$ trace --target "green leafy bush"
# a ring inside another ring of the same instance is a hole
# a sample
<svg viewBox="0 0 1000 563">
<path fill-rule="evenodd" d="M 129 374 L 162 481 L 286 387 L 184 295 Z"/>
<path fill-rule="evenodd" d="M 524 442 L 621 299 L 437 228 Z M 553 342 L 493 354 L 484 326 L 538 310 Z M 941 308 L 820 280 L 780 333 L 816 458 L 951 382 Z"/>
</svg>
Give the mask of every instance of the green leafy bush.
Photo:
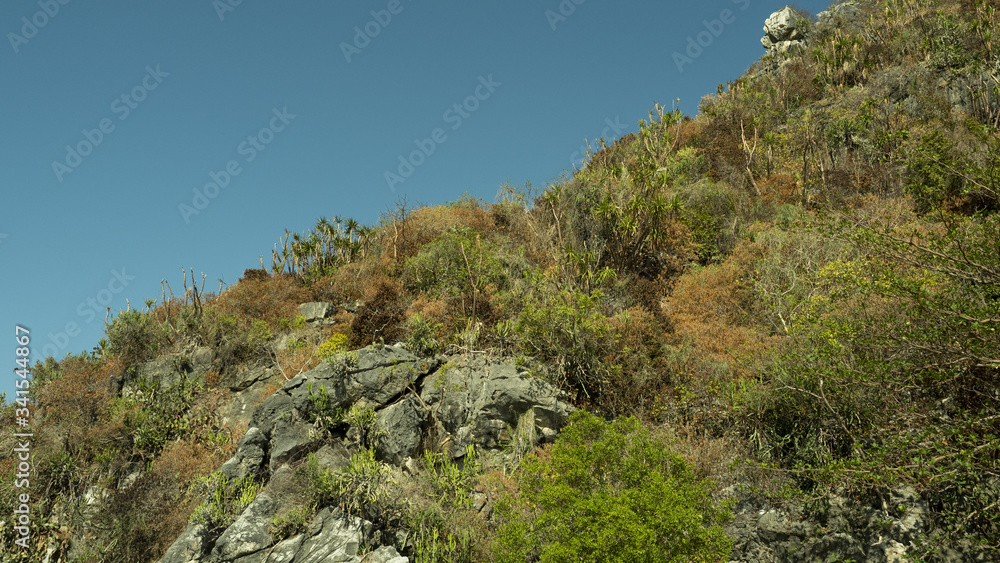
<svg viewBox="0 0 1000 563">
<path fill-rule="evenodd" d="M 308 521 L 309 513 L 305 508 L 300 507 L 291 510 L 283 516 L 272 518 L 269 529 L 274 541 L 279 542 L 294 536 L 306 530 Z"/>
<path fill-rule="evenodd" d="M 452 460 L 449 455 L 436 454 L 430 451 L 425 451 L 424 460 L 425 476 L 438 499 L 443 505 L 451 507 L 461 506 L 468 508 L 471 503 L 470 493 L 473 489 L 475 484 L 479 466 L 474 447 L 469 445 L 466 451 L 466 455 L 460 464 Z"/>
<path fill-rule="evenodd" d="M 497 505 L 502 522 L 495 545 L 497 560 L 504 563 L 575 561 L 606 562 L 725 561 L 730 551 L 730 541 L 718 525 L 728 518 L 728 510 L 712 505 L 709 482 L 697 481 L 688 462 L 659 443 L 635 418 L 622 418 L 611 424 L 581 410 L 576 412 L 552 448 L 527 456 L 522 463 L 517 497 Z"/>
<path fill-rule="evenodd" d="M 120 313 L 105 330 L 108 337 L 108 352 L 121 356 L 128 367 L 155 357 L 161 346 L 166 342 L 168 333 L 148 314 L 135 310 Z"/>
<path fill-rule="evenodd" d="M 409 532 L 408 544 L 412 547 L 412 560 L 421 563 L 472 563 L 483 560 L 477 558 L 477 539 L 482 537 L 481 531 L 475 528 L 467 521 L 461 520 L 462 512 L 443 510 L 440 505 L 432 504 L 423 509 L 409 511 L 406 519 Z"/>
<path fill-rule="evenodd" d="M 407 349 L 416 354 L 430 356 L 442 351 L 443 347 L 437 336 L 441 328 L 439 323 L 429 320 L 418 314 L 414 314 L 406 323 L 408 336 L 404 342 Z"/>
<path fill-rule="evenodd" d="M 595 400 L 618 368 L 608 364 L 603 360 L 614 347 L 614 337 L 610 320 L 597 309 L 603 298 L 602 292 L 596 290 L 590 293 L 556 289 L 545 281 L 540 274 L 535 273 L 530 279 L 532 287 L 525 299 L 519 315 L 512 329 L 523 353 L 537 356 L 551 365 L 558 384 L 581 393 Z"/>
<path fill-rule="evenodd" d="M 310 454 L 302 470 L 308 484 L 307 489 L 312 508 L 318 510 L 327 506 L 336 506 L 348 514 L 358 516 L 378 524 L 396 524 L 402 516 L 402 502 L 398 497 L 398 491 L 390 466 L 375 459 L 374 449 L 366 449 L 353 453 L 349 464 L 339 472 L 320 467 L 315 455 Z"/>
<path fill-rule="evenodd" d="M 480 292 L 487 283 L 499 287 L 506 286 L 510 271 L 498 255 L 499 249 L 496 244 L 482 240 L 478 234 L 470 229 L 464 228 L 443 233 L 439 238 L 423 246 L 418 254 L 405 263 L 403 275 L 408 288 L 435 297 L 453 297 L 471 292 L 474 285 Z"/>
<path fill-rule="evenodd" d="M 830 262 L 816 273 L 824 291 L 811 299 L 780 361 L 761 385 L 746 386 L 744 422 L 761 458 L 791 468 L 799 486 L 815 497 L 838 488 L 884 492 L 905 482 L 933 504 L 940 535 L 921 548 L 929 551 L 964 538 L 994 546 L 1000 536 L 1000 521 L 994 508 L 1000 500 L 991 484 L 1000 452 L 1000 415 L 995 398 L 1000 384 L 1000 300 L 999 218 L 996 214 L 981 219 L 941 215 L 943 222 L 893 229 L 857 225 L 857 218 L 827 227 L 828 235 L 849 241 L 858 258 Z"/>
<path fill-rule="evenodd" d="M 308 398 L 311 406 L 307 414 L 309 422 L 317 423 L 319 427 L 323 428 L 330 429 L 342 422 L 344 413 L 342 408 L 332 403 L 325 386 L 320 385 L 317 391 L 313 392 L 313 383 L 307 385 Z"/>
<path fill-rule="evenodd" d="M 343 421 L 351 427 L 357 429 L 361 446 L 363 448 L 375 447 L 386 435 L 385 431 L 378 423 L 376 410 L 372 406 L 364 404 L 364 401 L 359 401 L 350 407 L 343 417 Z"/>
<path fill-rule="evenodd" d="M 212 307 L 206 307 L 201 315 L 190 317 L 187 327 L 193 337 L 201 344 L 215 349 L 217 354 L 215 361 L 221 371 L 231 370 L 239 366 L 268 357 L 268 342 L 272 336 L 270 328 L 266 321 L 256 318 L 240 317 L 234 314 L 225 314 L 219 309 Z"/>
<path fill-rule="evenodd" d="M 128 395 L 114 401 L 113 408 L 124 413 L 123 419 L 124 425 L 132 439 L 132 454 L 149 459 L 156 456 L 170 440 L 186 434 L 192 427 L 192 420 L 188 413 L 189 408 L 205 388 L 199 379 L 191 379 L 185 374 L 180 374 L 177 380 L 164 388 L 159 381 L 146 378 L 141 375 L 130 383 L 130 391 Z"/>
</svg>

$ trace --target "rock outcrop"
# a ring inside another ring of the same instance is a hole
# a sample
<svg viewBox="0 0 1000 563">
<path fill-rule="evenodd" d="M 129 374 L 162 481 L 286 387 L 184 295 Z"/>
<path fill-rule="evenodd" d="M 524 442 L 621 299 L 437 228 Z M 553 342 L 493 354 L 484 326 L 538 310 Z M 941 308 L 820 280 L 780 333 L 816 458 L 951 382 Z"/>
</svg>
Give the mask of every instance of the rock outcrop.
<svg viewBox="0 0 1000 563">
<path fill-rule="evenodd" d="M 776 507 L 753 495 L 744 496 L 733 508 L 734 519 L 726 526 L 726 533 L 733 539 L 734 549 L 729 563 L 821 563 L 836 561 L 903 563 L 912 559 L 918 542 L 933 526 L 933 516 L 926 501 L 916 494 L 911 487 L 900 487 L 890 492 L 887 498 L 872 496 L 865 498 L 840 493 L 829 496 L 819 509 L 811 511 L 807 517 L 802 506 Z M 989 561 L 984 551 L 971 545 L 959 544 L 944 550 L 931 560 L 944 562 Z"/>
<path fill-rule="evenodd" d="M 786 7 L 774 13 L 765 21 L 764 29 L 765 35 L 761 40 L 762 45 L 769 53 L 785 53 L 795 48 L 805 46 L 808 23 L 803 17 L 790 7 Z"/>
<path fill-rule="evenodd" d="M 380 436 L 374 445 L 378 459 L 398 467 L 414 467 L 413 459 L 428 449 L 457 459 L 466 455 L 467 446 L 492 450 L 511 440 L 513 428 L 527 424 L 535 443 L 554 438 L 573 410 L 556 387 L 529 375 L 510 360 L 491 360 L 478 355 L 419 358 L 398 345 L 370 347 L 338 356 L 316 368 L 295 377 L 256 407 L 235 455 L 219 469 L 230 480 L 251 476 L 266 484 L 253 501 L 223 533 L 210 534 L 200 525 L 191 524 L 169 549 L 160 563 L 223 562 L 254 563 L 276 562 L 363 561 L 358 553 L 365 552 L 364 562 L 401 563 L 408 559 L 399 555 L 400 545 L 381 545 L 384 536 L 373 523 L 332 508 L 323 509 L 312 521 L 307 532 L 279 541 L 271 536 L 270 523 L 275 516 L 288 512 L 295 492 L 292 465 L 312 452 L 321 467 L 337 470 L 347 465 L 351 454 L 364 446 L 357 428 L 323 429 L 309 420 L 316 418 L 317 396 L 325 396 L 326 409 L 346 411 L 357 404 L 374 411 L 375 432 Z"/>
</svg>

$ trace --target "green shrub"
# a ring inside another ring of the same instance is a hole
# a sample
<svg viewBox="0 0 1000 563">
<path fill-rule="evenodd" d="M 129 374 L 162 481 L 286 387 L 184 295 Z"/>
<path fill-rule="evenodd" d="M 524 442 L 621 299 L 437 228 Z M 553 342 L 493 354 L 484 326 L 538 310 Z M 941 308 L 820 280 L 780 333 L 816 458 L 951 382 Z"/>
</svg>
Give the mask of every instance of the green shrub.
<svg viewBox="0 0 1000 563">
<path fill-rule="evenodd" d="M 202 485 L 210 490 L 208 499 L 197 507 L 191 518 L 191 523 L 203 525 L 211 535 L 221 531 L 234 522 L 253 501 L 263 487 L 255 482 L 251 476 L 231 481 L 218 470 L 205 478 Z"/>
<path fill-rule="evenodd" d="M 206 307 L 201 315 L 190 316 L 186 323 L 187 329 L 200 344 L 214 348 L 217 354 L 216 361 L 221 372 L 268 357 L 268 342 L 272 336 L 269 326 L 264 320 L 241 317 L 231 314 L 225 314 L 219 309 L 212 307 Z M 182 310 L 182 317 L 186 314 Z"/>
<path fill-rule="evenodd" d="M 430 451 L 425 451 L 424 458 L 425 477 L 428 481 L 439 502 L 448 507 L 463 507 L 468 508 L 471 504 L 470 494 L 475 484 L 479 466 L 474 447 L 469 444 L 464 458 L 461 463 L 461 467 L 446 454 L 436 454 Z"/>
<path fill-rule="evenodd" d="M 372 407 L 361 402 L 353 404 L 343 416 L 343 421 L 351 427 L 358 430 L 360 441 L 362 448 L 374 447 L 386 436 L 385 432 L 378 423 L 376 410 Z"/>
<path fill-rule="evenodd" d="M 308 383 L 307 388 L 308 396 L 311 406 L 307 414 L 309 422 L 317 423 L 319 427 L 328 429 L 332 428 L 343 421 L 343 409 L 337 405 L 334 405 L 331 401 L 325 386 L 320 385 L 317 391 L 314 394 L 313 387 L 313 383 Z"/>
<path fill-rule="evenodd" d="M 532 286 L 524 300 L 521 310 L 512 329 L 522 353 L 538 356 L 540 360 L 551 363 L 556 382 L 565 388 L 580 392 L 592 399 L 597 399 L 617 369 L 603 360 L 614 347 L 614 337 L 610 320 L 598 310 L 604 294 L 596 290 L 590 293 L 556 289 L 546 282 L 540 274 L 536 273 L 528 281 Z"/>
<path fill-rule="evenodd" d="M 707 179 L 678 188 L 675 205 L 680 209 L 681 221 L 691 233 L 691 238 L 696 244 L 695 254 L 703 264 L 719 260 L 730 252 L 737 238 L 737 211 L 746 204 L 746 195 L 724 184 L 711 182 Z"/>
<path fill-rule="evenodd" d="M 352 454 L 349 464 L 339 472 L 320 467 L 315 455 L 311 454 L 302 470 L 308 483 L 307 490 L 311 505 L 314 511 L 333 504 L 348 514 L 358 516 L 380 525 L 397 523 L 402 516 L 402 502 L 398 497 L 398 492 L 390 466 L 375 459 L 374 449 L 365 449 Z"/>
<path fill-rule="evenodd" d="M 421 315 L 415 314 L 407 321 L 406 326 L 408 335 L 404 342 L 407 349 L 416 354 L 421 355 L 432 356 L 442 351 L 443 347 L 437 336 L 440 330 L 440 323 L 424 319 Z"/>
<path fill-rule="evenodd" d="M 131 393 L 115 401 L 112 408 L 124 412 L 123 422 L 128 433 L 132 438 L 132 454 L 148 459 L 155 457 L 169 441 L 186 434 L 192 427 L 192 421 L 188 414 L 189 408 L 204 389 L 202 382 L 196 379 L 191 381 L 186 374 L 180 374 L 177 380 L 163 389 L 159 381 L 145 378 L 141 375 L 130 384 Z"/>
<path fill-rule="evenodd" d="M 730 543 L 718 524 L 728 518 L 728 510 L 714 506 L 711 499 L 710 484 L 696 479 L 689 464 L 651 437 L 650 433 L 634 418 L 622 418 L 611 424 L 581 410 L 576 412 L 552 448 L 526 457 L 522 463 L 517 497 L 497 504 L 501 522 L 495 545 L 497 560 L 504 563 L 575 561 L 606 562 L 719 561 L 729 556 Z"/>
<path fill-rule="evenodd" d="M 423 246 L 418 254 L 405 263 L 403 274 L 408 289 L 428 294 L 433 297 L 454 297 L 471 292 L 474 285 L 479 292 L 488 284 L 504 288 L 510 275 L 507 265 L 498 255 L 500 250 L 494 243 L 481 240 L 479 234 L 468 228 L 447 231 L 437 239 Z"/>
<path fill-rule="evenodd" d="M 306 326 L 306 321 L 304 316 L 300 314 L 295 316 L 294 318 L 283 318 L 279 319 L 277 325 L 280 330 L 287 331 L 291 331 L 300 329 Z"/>
<path fill-rule="evenodd" d="M 167 331 L 148 314 L 135 310 L 120 313 L 106 328 L 109 352 L 121 356 L 128 367 L 145 361 L 155 357 L 160 348 L 167 340 Z"/>
<path fill-rule="evenodd" d="M 309 512 L 304 508 L 300 507 L 290 511 L 285 515 L 281 517 L 275 517 L 271 520 L 269 530 L 275 542 L 280 542 L 305 531 L 307 527 Z"/>
<path fill-rule="evenodd" d="M 413 510 L 408 513 L 406 520 L 409 533 L 408 542 L 412 549 L 412 560 L 416 563 L 472 563 L 483 560 L 476 558 L 477 539 L 482 537 L 481 533 L 468 522 L 461 519 L 462 512 L 443 510 L 440 505 L 432 504 L 420 510 Z"/>
</svg>

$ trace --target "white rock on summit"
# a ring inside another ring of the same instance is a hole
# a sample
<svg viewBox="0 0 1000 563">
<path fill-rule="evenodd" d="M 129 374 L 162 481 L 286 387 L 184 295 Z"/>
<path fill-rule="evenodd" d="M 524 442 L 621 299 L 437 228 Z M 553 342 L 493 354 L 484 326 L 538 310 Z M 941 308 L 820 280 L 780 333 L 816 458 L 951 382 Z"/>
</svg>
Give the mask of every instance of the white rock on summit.
<svg viewBox="0 0 1000 563">
<path fill-rule="evenodd" d="M 766 34 L 761 40 L 762 46 L 768 50 L 775 49 L 784 53 L 791 46 L 800 44 L 805 38 L 805 33 L 798 23 L 803 17 L 787 6 L 781 10 L 773 13 L 766 21 L 763 29 Z"/>
</svg>

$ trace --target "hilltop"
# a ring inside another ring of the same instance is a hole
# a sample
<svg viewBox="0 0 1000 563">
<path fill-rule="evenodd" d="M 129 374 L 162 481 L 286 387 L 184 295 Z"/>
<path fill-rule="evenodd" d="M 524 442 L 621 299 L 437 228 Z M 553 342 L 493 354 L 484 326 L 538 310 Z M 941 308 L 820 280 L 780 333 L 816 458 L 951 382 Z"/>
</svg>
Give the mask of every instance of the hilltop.
<svg viewBox="0 0 1000 563">
<path fill-rule="evenodd" d="M 94 351 L 35 364 L 30 396 L 35 428 L 29 487 L 18 487 L 17 440 L 0 438 L 0 560 L 5 561 L 320 561 L 535 561 L 683 561 L 987 561 L 1000 559 L 1000 67 L 998 0 L 881 0 L 838 3 L 815 18 L 787 7 L 767 20 L 761 61 L 702 100 L 696 117 L 656 104 L 635 133 L 593 148 L 581 169 L 545 187 L 504 185 L 493 204 L 465 196 L 445 205 L 413 207 L 403 198 L 374 225 L 324 216 L 306 233 L 283 232 L 268 261 L 249 265 L 240 281 L 213 294 L 193 272 L 138 308 L 119 312 Z M 22 494 L 30 495 L 30 534 L 26 537 L 11 524 Z M 0 412 L 3 426 L 13 428 L 20 404 Z"/>
</svg>

